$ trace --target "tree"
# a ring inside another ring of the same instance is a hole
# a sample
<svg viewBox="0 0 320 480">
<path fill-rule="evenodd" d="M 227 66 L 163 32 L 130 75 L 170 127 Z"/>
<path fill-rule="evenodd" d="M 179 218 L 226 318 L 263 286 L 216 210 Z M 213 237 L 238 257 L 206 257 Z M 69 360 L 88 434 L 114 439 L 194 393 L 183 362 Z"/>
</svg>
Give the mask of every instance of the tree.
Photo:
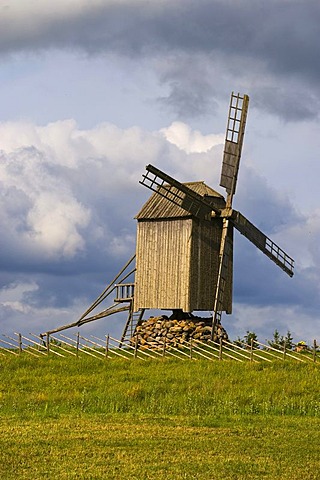
<svg viewBox="0 0 320 480">
<path fill-rule="evenodd" d="M 276 349 L 280 349 L 281 346 L 280 345 L 281 338 L 278 330 L 276 328 L 273 334 L 273 339 L 271 340 L 267 340 L 269 346 Z"/>
<path fill-rule="evenodd" d="M 288 329 L 286 336 L 280 335 L 279 331 L 276 328 L 273 334 L 273 339 L 267 341 L 270 347 L 280 350 L 286 349 L 287 350 L 292 350 L 294 345 L 293 342 L 293 338 L 290 331 Z"/>
<path fill-rule="evenodd" d="M 251 343 L 254 349 L 260 348 L 259 347 L 258 343 L 258 338 L 256 333 L 247 330 L 245 337 L 244 335 L 244 340 L 247 345 L 251 346 Z"/>
<path fill-rule="evenodd" d="M 242 348 L 247 348 L 251 346 L 251 342 L 252 340 L 252 345 L 254 349 L 255 349 L 259 348 L 257 334 L 254 332 L 248 331 L 248 329 L 245 336 L 244 334 L 244 338 L 241 338 L 238 336 L 234 343 Z"/>
<path fill-rule="evenodd" d="M 286 350 L 292 350 L 294 346 L 293 342 L 293 338 L 290 331 L 288 330 L 286 335 L 283 340 L 283 346 L 285 345 Z"/>
</svg>

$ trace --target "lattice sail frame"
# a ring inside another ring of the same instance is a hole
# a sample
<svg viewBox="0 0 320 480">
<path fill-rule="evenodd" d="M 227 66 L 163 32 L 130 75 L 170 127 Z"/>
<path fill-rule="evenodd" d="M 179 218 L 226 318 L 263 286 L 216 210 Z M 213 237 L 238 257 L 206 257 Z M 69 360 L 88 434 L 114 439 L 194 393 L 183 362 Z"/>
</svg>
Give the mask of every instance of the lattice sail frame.
<svg viewBox="0 0 320 480">
<path fill-rule="evenodd" d="M 220 182 L 220 186 L 225 188 L 229 196 L 233 196 L 235 194 L 243 141 L 249 102 L 249 97 L 246 95 L 235 94 L 232 92 L 229 109 L 225 143 Z"/>
<path fill-rule="evenodd" d="M 255 226 L 245 217 L 241 213 L 234 210 L 232 216 L 232 222 L 235 228 L 258 248 L 292 278 L 294 271 L 294 260 L 276 244 Z"/>
</svg>

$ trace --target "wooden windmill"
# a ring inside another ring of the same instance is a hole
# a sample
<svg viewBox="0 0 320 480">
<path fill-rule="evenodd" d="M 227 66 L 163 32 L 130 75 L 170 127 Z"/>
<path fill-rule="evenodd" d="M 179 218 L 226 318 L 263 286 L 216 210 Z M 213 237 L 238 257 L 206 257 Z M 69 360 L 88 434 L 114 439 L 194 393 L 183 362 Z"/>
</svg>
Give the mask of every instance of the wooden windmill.
<svg viewBox="0 0 320 480">
<path fill-rule="evenodd" d="M 151 165 L 146 166 L 147 171 L 140 183 L 155 192 L 147 202 L 137 216 L 138 223 L 136 259 L 136 283 L 134 304 L 135 310 L 148 308 L 180 310 L 191 312 L 195 310 L 213 310 L 213 326 L 220 323 L 222 312 L 231 313 L 232 306 L 233 234 L 234 227 L 289 275 L 293 276 L 294 260 L 265 235 L 238 211 L 231 209 L 236 187 L 249 101 L 249 96 L 232 93 L 229 111 L 220 185 L 226 189 L 227 195 L 226 199 L 202 182 L 183 184 Z"/>
<path fill-rule="evenodd" d="M 137 215 L 137 242 L 136 253 L 91 306 L 76 322 L 47 332 L 52 333 L 68 328 L 78 326 L 126 310 L 130 310 L 121 341 L 121 345 L 129 328 L 134 328 L 134 319 L 141 322 L 145 309 L 173 310 L 176 314 L 180 312 L 213 311 L 212 324 L 212 336 L 216 325 L 220 324 L 222 312 L 232 313 L 233 253 L 233 235 L 234 227 L 291 277 L 293 276 L 294 260 L 239 212 L 232 208 L 233 197 L 236 191 L 238 173 L 249 101 L 249 96 L 232 93 L 230 103 L 220 183 L 227 193 L 226 198 L 202 182 L 181 183 L 152 165 L 148 165 L 140 183 L 154 192 Z M 116 289 L 115 303 L 99 313 L 91 316 L 87 316 L 110 295 Z M 123 283 L 130 275 L 134 275 L 134 281 L 130 283 Z M 126 273 L 128 267 L 133 268 Z M 132 267 L 135 258 L 136 265 Z"/>
</svg>

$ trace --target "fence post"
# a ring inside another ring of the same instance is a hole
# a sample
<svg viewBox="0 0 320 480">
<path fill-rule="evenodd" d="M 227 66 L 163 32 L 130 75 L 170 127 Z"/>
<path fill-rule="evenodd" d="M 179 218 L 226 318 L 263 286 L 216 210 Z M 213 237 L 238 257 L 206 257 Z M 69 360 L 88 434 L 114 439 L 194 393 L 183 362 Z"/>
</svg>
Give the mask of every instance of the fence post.
<svg viewBox="0 0 320 480">
<path fill-rule="evenodd" d="M 134 358 L 137 358 L 138 340 L 138 338 L 136 335 L 135 340 L 135 345 L 134 354 Z"/>
<path fill-rule="evenodd" d="M 313 361 L 316 362 L 316 354 L 317 344 L 316 339 L 314 339 L 313 346 Z"/>
<path fill-rule="evenodd" d="M 108 358 L 109 348 L 109 333 L 106 338 L 106 342 L 105 353 L 105 357 Z"/>
<path fill-rule="evenodd" d="M 47 331 L 46 336 L 46 343 L 47 351 L 47 355 L 49 355 L 50 351 L 50 335 Z"/>
<path fill-rule="evenodd" d="M 286 342 L 284 342 L 283 349 L 283 360 L 285 360 L 286 356 Z"/>
<path fill-rule="evenodd" d="M 192 344 L 192 337 L 190 340 L 190 359 L 192 359 L 193 358 L 192 353 L 193 353 L 192 350 L 193 345 Z"/>
<path fill-rule="evenodd" d="M 223 351 L 222 346 L 222 337 L 220 337 L 219 352 L 219 360 L 222 360 Z"/>
<path fill-rule="evenodd" d="M 19 351 L 19 353 L 22 353 L 22 336 L 20 332 L 18 335 Z"/>
<path fill-rule="evenodd" d="M 250 362 L 253 362 L 253 338 L 251 338 L 250 345 Z"/>
<path fill-rule="evenodd" d="M 80 356 L 79 355 L 79 350 L 80 340 L 80 336 L 79 332 L 77 332 L 76 339 L 76 357 Z"/>
</svg>

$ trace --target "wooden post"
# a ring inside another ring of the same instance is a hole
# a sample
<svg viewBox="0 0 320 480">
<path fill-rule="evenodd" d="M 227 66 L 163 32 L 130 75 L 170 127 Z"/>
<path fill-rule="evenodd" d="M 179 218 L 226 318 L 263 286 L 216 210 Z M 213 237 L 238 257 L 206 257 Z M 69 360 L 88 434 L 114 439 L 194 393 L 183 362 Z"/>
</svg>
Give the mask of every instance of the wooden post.
<svg viewBox="0 0 320 480">
<path fill-rule="evenodd" d="M 220 337 L 219 353 L 219 360 L 222 360 L 222 356 L 223 352 L 222 347 L 222 337 Z"/>
<path fill-rule="evenodd" d="M 77 336 L 76 349 L 76 355 L 78 358 L 79 354 L 79 348 L 80 340 L 80 336 L 79 332 L 77 332 Z"/>
<path fill-rule="evenodd" d="M 46 336 L 46 343 L 47 351 L 47 355 L 49 355 L 50 351 L 50 335 L 47 331 Z"/>
<path fill-rule="evenodd" d="M 135 340 L 135 345 L 134 354 L 134 358 L 137 358 L 138 342 L 138 338 L 136 335 Z"/>
<path fill-rule="evenodd" d="M 251 338 L 250 345 L 250 362 L 253 362 L 253 338 Z"/>
<path fill-rule="evenodd" d="M 313 361 L 316 362 L 316 356 L 317 344 L 316 339 L 314 339 L 313 346 Z"/>
<path fill-rule="evenodd" d="M 18 335 L 19 351 L 19 353 L 22 353 L 22 336 L 20 332 Z"/>
<path fill-rule="evenodd" d="M 109 348 L 109 333 L 106 337 L 106 342 L 105 353 L 105 357 L 108 358 Z"/>
<path fill-rule="evenodd" d="M 192 337 L 190 340 L 190 359 L 194 358 L 193 357 L 192 352 L 193 354 L 192 349 L 193 345 L 192 344 Z"/>
</svg>

